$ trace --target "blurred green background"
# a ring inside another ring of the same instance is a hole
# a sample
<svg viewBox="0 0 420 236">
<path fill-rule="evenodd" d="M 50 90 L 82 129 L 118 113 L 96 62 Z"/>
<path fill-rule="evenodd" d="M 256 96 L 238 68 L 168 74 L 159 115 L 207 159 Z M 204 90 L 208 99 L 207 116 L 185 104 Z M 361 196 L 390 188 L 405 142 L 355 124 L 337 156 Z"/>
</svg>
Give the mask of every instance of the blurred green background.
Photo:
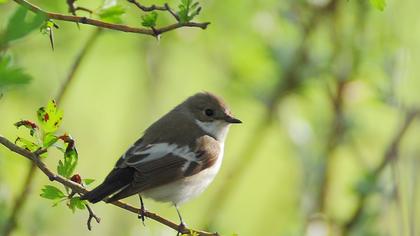
<svg viewBox="0 0 420 236">
<path fill-rule="evenodd" d="M 204 9 L 194 21 L 211 21 L 209 29 L 183 28 L 162 35 L 160 40 L 147 36 L 106 30 L 98 35 L 75 75 L 59 106 L 65 111 L 61 130 L 70 133 L 76 141 L 80 159 L 76 172 L 87 178 L 95 178 L 94 187 L 105 177 L 117 159 L 141 134 L 148 125 L 187 97 L 199 91 L 210 91 L 223 97 L 243 124 L 232 127 L 225 146 L 225 159 L 220 173 L 206 192 L 181 207 L 184 219 L 192 228 L 216 231 L 224 235 L 320 236 L 325 235 L 420 235 L 419 216 L 420 212 L 419 177 L 417 170 L 420 165 L 420 123 L 414 118 L 401 137 L 397 136 L 409 112 L 420 108 L 420 68 L 420 21 L 417 0 L 387 1 L 384 11 L 376 9 L 366 0 L 339 1 L 335 0 L 307 0 L 263 1 L 235 0 L 215 1 L 199 1 Z M 36 120 L 36 110 L 56 96 L 80 50 L 96 29 L 91 26 L 55 21 L 61 28 L 54 31 L 55 51 L 51 50 L 48 37 L 36 31 L 23 39 L 11 42 L 5 53 L 12 56 L 14 65 L 21 67 L 33 78 L 27 85 L 0 87 L 0 134 L 11 140 L 27 133 L 17 129 L 12 124 L 21 119 Z M 86 227 L 87 211 L 73 213 L 63 204 L 53 208 L 51 201 L 39 197 L 42 186 L 50 181 L 38 171 L 13 235 L 174 235 L 175 231 L 148 219 L 144 228 L 135 215 L 102 203 L 92 206 L 102 220 L 90 233 Z M 20 194 L 30 162 L 0 146 L 0 231 L 7 221 L 16 197 Z M 175 208 L 146 199 L 148 209 L 177 222 Z M 0 5 L 0 29 L 5 29 L 9 18 L 18 6 L 12 0 Z M 30 0 L 44 9 L 64 13 L 68 12 L 65 1 Z M 120 0 L 127 11 L 123 18 L 125 23 L 140 27 L 140 14 L 134 6 Z M 103 1 L 78 0 L 77 4 L 96 10 Z M 379 173 L 373 174 L 389 152 L 399 150 Z M 56 152 L 44 161 L 53 169 L 60 157 Z M 160 12 L 157 24 L 164 25 L 173 19 Z M 138 199 L 134 197 L 126 200 L 137 205 Z M 144 5 L 165 2 L 147 0 Z"/>
</svg>

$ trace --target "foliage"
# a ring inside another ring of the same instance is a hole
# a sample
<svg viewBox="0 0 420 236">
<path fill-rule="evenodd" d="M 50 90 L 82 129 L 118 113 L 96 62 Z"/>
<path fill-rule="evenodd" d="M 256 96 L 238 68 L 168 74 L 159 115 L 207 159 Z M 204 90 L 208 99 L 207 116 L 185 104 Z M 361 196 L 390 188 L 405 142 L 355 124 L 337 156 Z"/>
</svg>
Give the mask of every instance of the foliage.
<svg viewBox="0 0 420 236">
<path fill-rule="evenodd" d="M 181 0 L 181 2 L 178 6 L 179 10 L 178 10 L 177 14 L 179 18 L 180 22 L 184 23 L 187 22 L 191 21 L 192 19 L 200 13 L 201 9 L 198 2 L 194 2 L 193 0 Z"/>
<path fill-rule="evenodd" d="M 80 209 L 81 210 L 85 209 L 86 202 L 85 200 L 81 200 L 80 197 L 75 197 L 71 198 L 69 203 L 68 204 L 69 207 L 74 213 L 76 209 Z"/>
<path fill-rule="evenodd" d="M 14 12 L 9 19 L 6 26 L 4 32 L 0 33 L 0 98 L 1 96 L 1 91 L 5 88 L 14 86 L 27 84 L 31 80 L 31 76 L 28 74 L 21 68 L 13 64 L 12 56 L 1 51 L 6 49 L 7 45 L 12 42 L 23 38 L 41 26 L 45 20 L 45 16 L 41 14 L 36 14 L 29 12 L 26 8 L 19 6 Z"/>
<path fill-rule="evenodd" d="M 146 14 L 142 16 L 142 25 L 146 27 L 155 27 L 156 25 L 156 23 L 158 15 L 156 12 L 153 12 Z"/>
<path fill-rule="evenodd" d="M 45 185 L 43 189 L 41 191 L 43 192 L 39 195 L 42 197 L 48 199 L 54 200 L 61 199 L 66 197 L 64 193 L 59 189 L 53 186 L 49 185 Z"/>
<path fill-rule="evenodd" d="M 0 55 L 0 90 L 1 92 L 2 88 L 13 86 L 26 84 L 32 79 L 30 75 L 29 75 L 21 68 L 14 65 L 12 59 L 11 55 Z"/>
<path fill-rule="evenodd" d="M 373 6 L 377 9 L 381 11 L 383 11 L 385 8 L 386 4 L 386 0 L 370 0 L 370 2 L 372 5 Z"/>
<path fill-rule="evenodd" d="M 31 12 L 27 9 L 21 6 L 20 5 L 9 19 L 5 32 L 5 35 L 2 43 L 6 43 L 23 38 L 34 30 L 39 28 L 43 23 L 46 19 L 44 15 L 40 14 L 35 14 Z M 31 16 L 33 17 L 28 17 L 28 12 Z"/>
<path fill-rule="evenodd" d="M 397 2 L 371 1 L 335 1 L 336 8 L 327 1 L 254 1 L 202 2 L 208 11 L 204 17 L 215 22 L 211 30 L 197 33 L 189 30 L 171 34 L 158 44 L 154 40 L 138 39 L 137 35 L 120 33 L 103 35 L 87 56 L 64 102 L 65 119 L 59 130 L 67 127 L 76 140 L 77 150 L 81 156 L 71 178 L 86 164 L 85 169 L 97 162 L 102 165 L 90 169 L 87 177 L 102 176 L 110 170 L 119 154 L 134 141 L 149 124 L 187 96 L 201 90 L 211 91 L 225 98 L 236 116 L 246 121 L 242 127 L 232 127 L 226 140 L 224 163 L 213 185 L 193 202 L 186 203 L 180 209 L 187 223 L 219 231 L 223 236 L 236 231 L 242 236 L 257 235 L 298 235 L 316 233 L 317 224 L 309 230 L 307 219 L 320 216 L 332 236 L 344 232 L 342 228 L 356 212 L 359 196 L 367 196 L 362 216 L 349 235 L 396 235 L 400 232 L 410 233 L 411 219 L 415 226 L 418 212 L 418 186 L 419 119 L 415 121 L 404 137 L 398 155 L 379 177 L 369 174 L 381 161 L 402 121 L 403 108 L 419 106 L 419 48 L 420 34 L 413 26 L 418 25 L 415 0 Z M 0 99 L 1 134 L 11 136 L 10 124 L 21 117 L 26 108 L 56 93 L 92 27 L 80 24 L 80 31 L 74 23 L 63 23 L 59 33 L 59 51 L 43 50 L 47 42 L 13 40 L 7 55 L 13 55 L 10 65 L 15 68 L 24 68 L 25 73 L 38 73 L 45 69 L 23 97 L 15 93 Z M 9 212 L 16 192 L 22 186 L 16 179 L 23 179 L 25 173 L 17 172 L 25 167 L 0 146 L 0 176 L 0 198 L 7 202 L 3 213 Z M 55 235 L 65 231 L 73 217 L 68 213 L 56 218 L 47 213 L 43 221 L 64 227 L 46 227 L 37 232 L 41 235 Z M 328 160 L 330 169 L 326 208 L 322 215 L 316 214 L 316 196 L 320 191 L 320 176 L 327 172 L 324 164 Z M 33 217 L 37 211 L 43 211 L 40 201 L 53 205 L 55 201 L 30 195 L 31 206 L 21 212 L 36 225 L 43 220 Z M 160 227 L 141 227 L 135 219 L 117 230 L 123 235 L 161 232 Z M 105 229 L 110 221 L 118 225 L 127 217 L 126 212 L 107 207 L 101 208 Z M 125 1 L 119 1 L 127 10 L 120 18 L 132 26 L 141 26 L 143 13 L 131 14 L 136 8 Z M 146 199 L 146 208 L 176 221 L 176 214 L 164 204 L 155 204 Z M 59 146 L 65 151 L 67 145 L 59 138 L 64 133 L 59 132 L 44 138 L 43 146 L 53 149 Z M 49 152 L 46 160 L 55 171 L 60 159 L 64 166 L 64 154 Z M 158 15 L 156 24 L 175 23 L 173 17 L 157 10 Z M 29 135 L 20 144 L 34 151 L 40 145 Z M 47 10 L 66 9 L 62 5 L 32 0 Z M 344 79 L 341 106 L 331 98 L 339 97 L 335 85 Z M 6 29 L 9 6 L 16 4 L 10 1 L 0 14 Z M 68 201 L 69 193 L 57 184 L 47 183 L 55 186 L 67 196 L 58 203 L 63 207 Z M 235 179 L 239 180 L 227 191 L 219 191 L 219 187 Z M 223 206 L 211 199 L 219 195 L 226 196 L 227 203 Z M 237 166 L 244 166 L 245 162 L 252 163 L 239 174 L 230 171 Z M 341 122 L 333 123 L 336 109 L 342 111 Z M 19 232 L 29 234 L 30 230 L 26 224 L 20 224 Z M 218 210 L 214 217 L 209 215 L 206 207 Z M 179 15 L 178 1 L 169 1 Z M 162 3 L 167 1 L 138 1 L 145 4 Z M 26 122 L 25 131 L 37 130 Z M 375 6 L 373 2 L 386 3 L 382 8 Z M 279 99 L 274 103 L 274 91 L 278 91 Z M 107 236 L 116 232 L 111 230 L 102 232 Z M 412 234 L 419 235 L 418 226 Z M 91 16 L 98 18 L 97 10 Z M 84 233 L 80 228 L 74 234 Z M 137 198 L 130 201 L 137 205 Z"/>
<path fill-rule="evenodd" d="M 55 100 L 50 100 L 46 106 L 38 109 L 37 113 L 38 123 L 27 120 L 22 120 L 15 123 L 16 128 L 22 127 L 29 130 L 30 139 L 19 137 L 16 139 L 15 143 L 24 148 L 32 152 L 43 150 L 47 150 L 51 147 L 55 147 L 63 153 L 63 158 L 58 161 L 57 170 L 58 174 L 79 184 L 88 185 L 95 181 L 92 179 L 82 179 L 79 174 L 73 174 L 77 166 L 78 160 L 78 156 L 74 139 L 72 139 L 70 135 L 66 134 L 59 135 L 57 134 L 61 124 L 63 116 L 63 111 L 58 108 Z M 73 212 L 77 209 L 85 209 L 85 205 L 87 202 L 82 200 L 67 189 L 66 187 L 64 191 L 52 185 L 45 185 L 41 192 L 40 196 L 49 200 L 53 200 L 54 206 L 63 201 L 67 201 L 67 205 Z"/>
<path fill-rule="evenodd" d="M 119 5 L 113 5 L 111 6 L 105 6 L 100 9 L 98 13 L 99 18 L 105 21 L 111 22 L 114 23 L 123 23 L 122 16 L 125 12 L 125 8 L 123 6 Z"/>
</svg>

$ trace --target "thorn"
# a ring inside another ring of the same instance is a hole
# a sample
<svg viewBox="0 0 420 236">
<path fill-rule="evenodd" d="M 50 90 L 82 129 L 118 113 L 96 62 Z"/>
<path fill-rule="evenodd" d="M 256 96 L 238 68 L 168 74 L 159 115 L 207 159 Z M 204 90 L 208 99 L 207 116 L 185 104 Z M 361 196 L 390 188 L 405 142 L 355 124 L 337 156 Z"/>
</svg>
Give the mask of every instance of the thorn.
<svg viewBox="0 0 420 236">
<path fill-rule="evenodd" d="M 52 176 L 48 176 L 49 180 L 51 181 L 55 181 L 57 177 L 56 175 L 50 175 Z"/>
<path fill-rule="evenodd" d="M 49 27 L 49 38 L 52 50 L 53 52 L 54 50 L 54 41 L 53 28 Z"/>
<path fill-rule="evenodd" d="M 59 25 L 54 22 L 52 22 L 54 27 L 54 28 L 59 29 Z"/>
</svg>

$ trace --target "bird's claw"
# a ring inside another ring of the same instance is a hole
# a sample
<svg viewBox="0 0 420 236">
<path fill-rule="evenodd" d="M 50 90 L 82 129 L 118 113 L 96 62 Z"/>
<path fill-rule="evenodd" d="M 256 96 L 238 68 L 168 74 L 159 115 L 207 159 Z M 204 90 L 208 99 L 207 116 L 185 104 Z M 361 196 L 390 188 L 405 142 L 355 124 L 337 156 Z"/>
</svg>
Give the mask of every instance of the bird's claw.
<svg viewBox="0 0 420 236">
<path fill-rule="evenodd" d="M 145 217 L 147 210 L 143 207 L 145 206 L 141 206 L 139 216 L 138 214 L 138 218 L 142 220 L 142 223 L 144 227 L 145 225 Z"/>
<path fill-rule="evenodd" d="M 178 226 L 177 236 L 183 235 L 183 233 L 187 227 L 185 223 L 183 222 L 181 222 Z"/>
</svg>

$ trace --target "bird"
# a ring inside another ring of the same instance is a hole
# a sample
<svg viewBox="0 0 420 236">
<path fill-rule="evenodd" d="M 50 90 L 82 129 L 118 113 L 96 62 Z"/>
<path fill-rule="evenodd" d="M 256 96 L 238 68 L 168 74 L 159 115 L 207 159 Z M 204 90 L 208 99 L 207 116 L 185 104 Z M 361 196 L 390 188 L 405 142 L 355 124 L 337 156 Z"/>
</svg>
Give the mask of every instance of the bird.
<svg viewBox="0 0 420 236">
<path fill-rule="evenodd" d="M 139 195 L 141 207 L 139 218 L 144 221 L 144 215 L 145 209 L 142 197 L 150 198 L 156 201 L 170 203 L 175 207 L 180 221 L 180 229 L 186 225 L 179 211 L 179 205 L 201 194 L 214 179 L 220 169 L 223 158 L 225 141 L 230 125 L 242 123 L 242 121 L 234 117 L 225 102 L 219 97 L 209 92 L 200 92 L 186 99 L 148 127 L 144 132 L 143 136 L 139 139 L 119 158 L 114 167 L 101 184 L 81 197 L 81 199 L 94 203 L 104 200 L 109 203 L 134 195 Z"/>
</svg>

